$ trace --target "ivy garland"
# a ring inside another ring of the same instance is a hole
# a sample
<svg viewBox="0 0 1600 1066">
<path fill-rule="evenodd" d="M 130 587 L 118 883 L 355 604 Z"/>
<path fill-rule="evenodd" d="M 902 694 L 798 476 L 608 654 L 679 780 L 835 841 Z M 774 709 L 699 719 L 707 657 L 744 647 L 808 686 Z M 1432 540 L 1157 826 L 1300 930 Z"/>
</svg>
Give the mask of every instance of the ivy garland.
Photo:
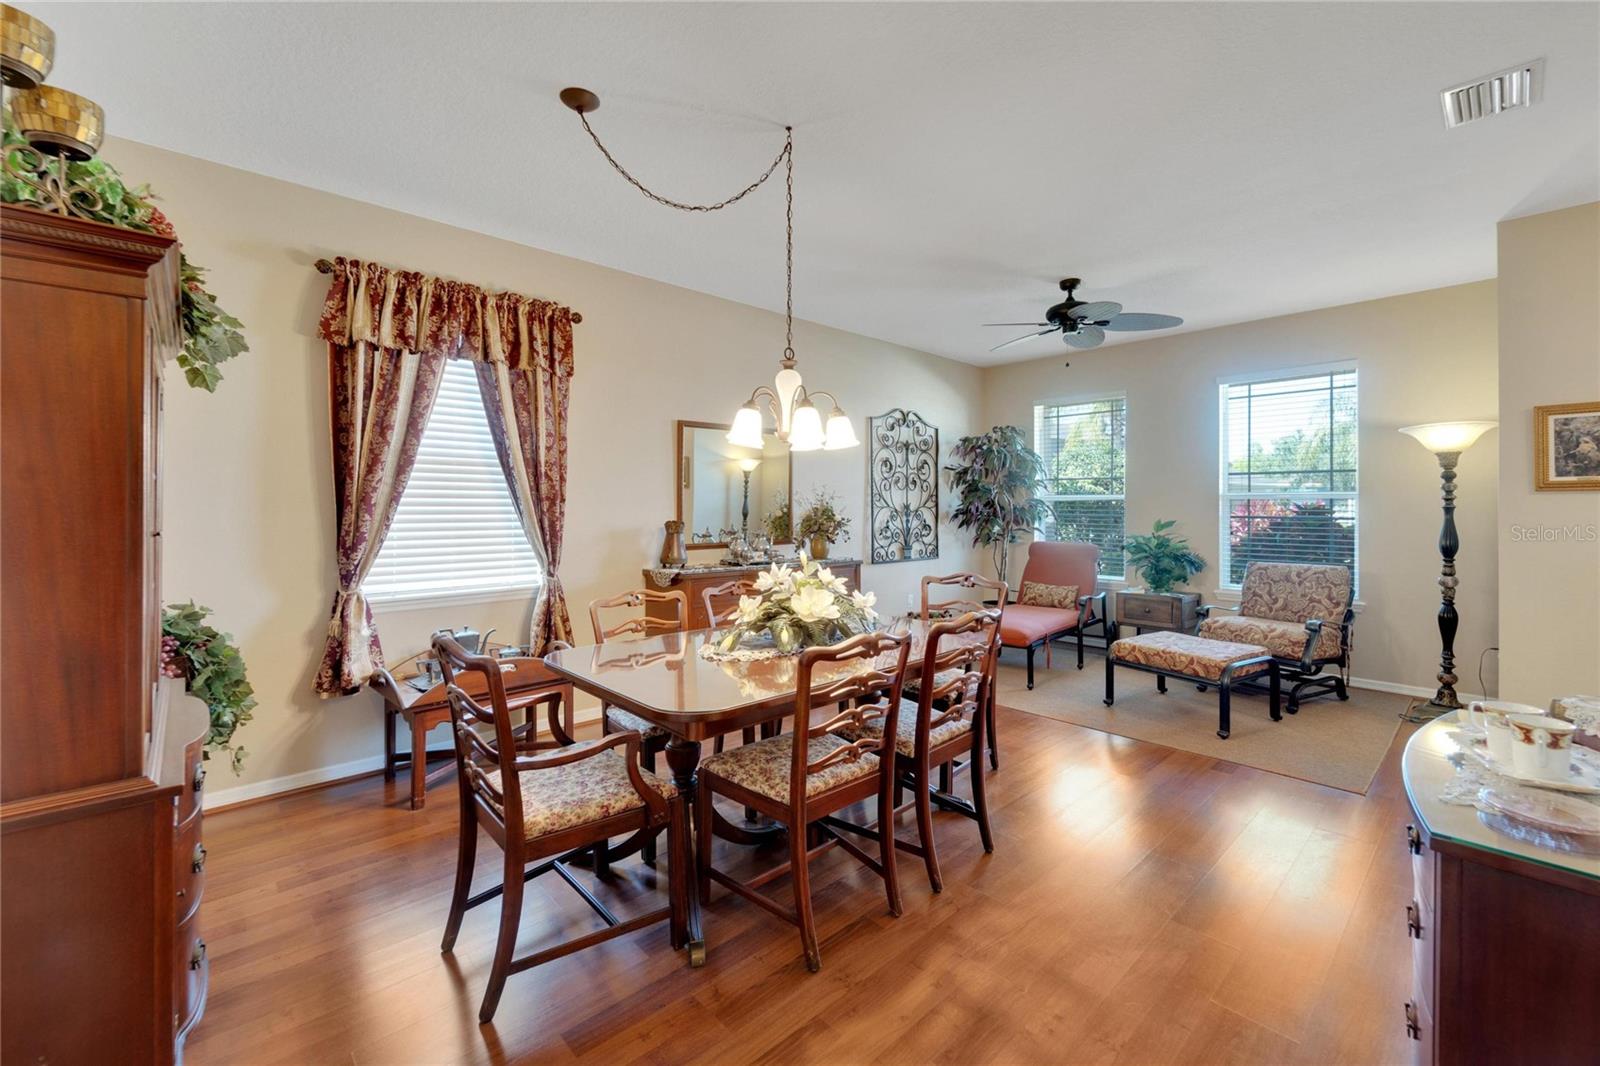
<svg viewBox="0 0 1600 1066">
<path fill-rule="evenodd" d="M 204 271 L 180 254 L 180 314 L 184 340 L 177 360 L 190 386 L 213 392 L 223 376 L 218 365 L 248 349 L 241 323 L 223 310 L 203 284 Z M 92 190 L 100 199 L 99 208 L 90 213 L 95 220 L 119 227 L 178 239 L 169 221 L 153 202 L 156 198 L 147 186 L 129 187 L 116 169 L 110 164 L 96 157 L 84 162 L 68 162 L 68 180 Z M 0 203 L 39 203 L 41 193 L 0 169 Z M 2 151 L 7 158 L 13 150 L 28 144 L 12 125 L 9 111 L 5 113 Z M 53 169 L 61 164 L 52 160 L 45 165 Z"/>
<path fill-rule="evenodd" d="M 231 744 L 235 732 L 252 718 L 252 711 L 257 704 L 247 677 L 245 664 L 230 634 L 221 632 L 205 622 L 211 609 L 190 602 L 169 605 L 162 614 L 161 669 L 164 676 L 185 679 L 188 691 L 206 703 L 210 711 L 211 727 L 206 743 L 206 758 L 213 749 L 230 752 L 233 771 L 238 774 L 246 754 L 244 750 Z"/>
</svg>

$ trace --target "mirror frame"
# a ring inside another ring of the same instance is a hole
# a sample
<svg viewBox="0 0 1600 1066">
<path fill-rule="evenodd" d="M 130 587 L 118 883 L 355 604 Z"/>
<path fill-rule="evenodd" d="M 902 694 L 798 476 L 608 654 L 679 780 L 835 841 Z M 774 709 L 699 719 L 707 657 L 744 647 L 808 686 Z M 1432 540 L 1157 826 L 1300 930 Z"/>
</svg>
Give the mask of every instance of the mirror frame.
<svg viewBox="0 0 1600 1066">
<path fill-rule="evenodd" d="M 685 517 L 683 513 L 684 431 L 688 429 L 714 429 L 726 432 L 732 428 L 729 424 L 680 419 L 674 422 L 674 485 L 675 515 L 678 522 L 685 522 Z M 773 543 L 790 545 L 795 543 L 793 536 L 793 507 L 794 499 L 793 454 L 792 449 L 788 454 L 788 480 L 791 509 L 791 538 Z M 685 527 L 685 550 L 708 549 L 727 549 L 727 542 L 694 542 L 691 538 L 692 532 Z"/>
</svg>

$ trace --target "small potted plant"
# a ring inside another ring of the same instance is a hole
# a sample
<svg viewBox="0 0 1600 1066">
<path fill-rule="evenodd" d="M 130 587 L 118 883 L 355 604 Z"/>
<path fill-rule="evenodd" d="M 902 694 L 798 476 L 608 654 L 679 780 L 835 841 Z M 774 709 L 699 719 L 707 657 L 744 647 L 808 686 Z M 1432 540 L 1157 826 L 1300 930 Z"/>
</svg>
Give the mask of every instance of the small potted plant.
<svg viewBox="0 0 1600 1066">
<path fill-rule="evenodd" d="M 790 501 L 786 491 L 775 497 L 773 510 L 765 518 L 766 533 L 773 544 L 790 542 L 792 538 Z"/>
<path fill-rule="evenodd" d="M 1192 577 L 1205 569 L 1207 562 L 1190 548 L 1186 538 L 1170 536 L 1166 531 L 1176 526 L 1175 520 L 1157 520 L 1150 535 L 1137 535 L 1126 538 L 1125 546 L 1127 563 L 1141 573 L 1150 593 L 1164 594 L 1172 592 L 1177 585 L 1186 583 Z"/>
<path fill-rule="evenodd" d="M 849 533 L 850 520 L 840 513 L 840 504 L 836 496 L 826 490 L 818 490 L 810 499 L 798 522 L 796 529 L 797 540 L 806 541 L 811 559 L 826 559 L 832 543 L 837 542 Z"/>
</svg>

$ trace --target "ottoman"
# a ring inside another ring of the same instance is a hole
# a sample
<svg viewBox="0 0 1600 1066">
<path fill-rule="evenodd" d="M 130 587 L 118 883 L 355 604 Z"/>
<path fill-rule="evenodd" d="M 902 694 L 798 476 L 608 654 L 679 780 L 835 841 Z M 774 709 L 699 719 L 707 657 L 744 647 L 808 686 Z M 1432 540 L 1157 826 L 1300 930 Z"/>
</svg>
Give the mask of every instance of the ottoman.
<svg viewBox="0 0 1600 1066">
<path fill-rule="evenodd" d="M 1114 640 L 1107 652 L 1105 705 L 1110 706 L 1114 703 L 1114 670 L 1119 667 L 1156 674 L 1158 691 L 1166 693 L 1166 679 L 1170 677 L 1189 681 L 1202 687 L 1217 686 L 1219 700 L 1219 738 L 1227 739 L 1230 733 L 1231 690 L 1235 682 L 1266 672 L 1269 680 L 1270 717 L 1274 721 L 1281 721 L 1279 668 L 1270 651 L 1263 646 L 1222 641 L 1175 632 L 1160 631 Z"/>
</svg>

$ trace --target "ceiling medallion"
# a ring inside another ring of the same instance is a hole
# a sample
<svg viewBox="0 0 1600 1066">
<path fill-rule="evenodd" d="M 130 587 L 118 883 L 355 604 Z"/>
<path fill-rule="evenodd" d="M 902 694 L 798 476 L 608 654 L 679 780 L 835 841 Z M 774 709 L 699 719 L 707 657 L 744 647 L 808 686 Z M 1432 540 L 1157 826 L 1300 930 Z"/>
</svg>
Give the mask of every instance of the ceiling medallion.
<svg viewBox="0 0 1600 1066">
<path fill-rule="evenodd" d="M 578 115 L 586 131 L 606 160 L 621 176 L 651 200 L 678 210 L 694 212 L 717 211 L 739 201 L 770 179 L 781 162 L 786 166 L 786 252 L 785 348 L 772 386 L 759 385 L 734 417 L 727 439 L 735 445 L 758 450 L 763 447 L 764 419 L 762 406 L 772 415 L 777 437 L 787 442 L 792 451 L 837 450 L 859 445 L 852 423 L 832 393 L 821 390 L 807 390 L 797 369 L 793 340 L 793 127 L 785 127 L 785 144 L 763 175 L 734 195 L 713 204 L 691 204 L 669 199 L 650 190 L 616 161 L 593 130 L 586 115 L 600 107 L 597 95 L 583 88 L 569 87 L 561 91 L 560 100 Z M 813 400 L 825 398 L 831 409 L 825 423 Z"/>
</svg>

